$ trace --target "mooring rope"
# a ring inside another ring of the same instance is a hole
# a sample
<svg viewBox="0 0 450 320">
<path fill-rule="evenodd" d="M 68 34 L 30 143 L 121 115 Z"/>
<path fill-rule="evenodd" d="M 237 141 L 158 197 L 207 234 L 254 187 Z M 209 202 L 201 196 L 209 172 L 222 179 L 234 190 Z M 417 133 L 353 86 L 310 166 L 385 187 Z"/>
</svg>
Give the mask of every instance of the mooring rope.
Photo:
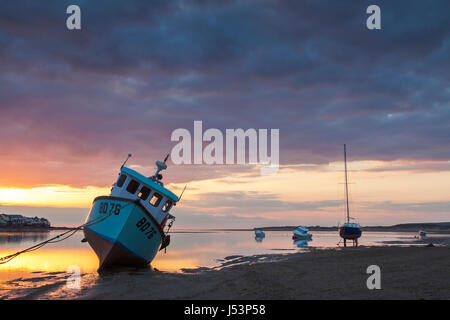
<svg viewBox="0 0 450 320">
<path fill-rule="evenodd" d="M 94 225 L 103 221 L 110 217 L 113 214 L 111 210 L 110 213 L 105 216 L 97 218 L 89 222 L 87 222 L 77 227 L 68 230 L 50 239 L 48 239 L 42 242 L 25 249 L 9 255 L 0 258 L 0 265 L 5 264 L 9 262 L 21 254 L 37 250 L 49 243 L 55 243 L 63 241 L 71 237 L 77 232 L 85 227 Z M 135 202 L 131 202 L 120 208 L 122 209 L 131 204 Z"/>
</svg>

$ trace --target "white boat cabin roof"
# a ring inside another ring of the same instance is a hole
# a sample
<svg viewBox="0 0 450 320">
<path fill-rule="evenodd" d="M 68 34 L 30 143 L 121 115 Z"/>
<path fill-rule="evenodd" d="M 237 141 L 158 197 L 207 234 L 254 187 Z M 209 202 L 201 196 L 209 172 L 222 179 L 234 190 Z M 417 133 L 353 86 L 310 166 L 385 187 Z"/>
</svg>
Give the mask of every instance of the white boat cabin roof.
<svg viewBox="0 0 450 320">
<path fill-rule="evenodd" d="M 178 196 L 177 196 L 169 190 L 164 187 L 163 185 L 156 182 L 147 177 L 144 176 L 136 171 L 126 167 L 122 167 L 121 170 L 121 174 L 123 173 L 133 178 L 139 182 L 161 193 L 165 196 L 175 202 L 178 202 Z"/>
</svg>

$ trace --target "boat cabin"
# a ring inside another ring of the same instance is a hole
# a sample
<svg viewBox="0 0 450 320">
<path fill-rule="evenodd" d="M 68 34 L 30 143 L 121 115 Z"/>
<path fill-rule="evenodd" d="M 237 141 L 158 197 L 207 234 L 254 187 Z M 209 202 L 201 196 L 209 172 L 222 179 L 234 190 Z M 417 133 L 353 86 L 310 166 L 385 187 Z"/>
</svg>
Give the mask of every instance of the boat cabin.
<svg viewBox="0 0 450 320">
<path fill-rule="evenodd" d="M 146 177 L 134 170 L 123 166 L 117 180 L 112 187 L 110 196 L 134 200 L 140 199 L 140 202 L 163 228 L 169 216 L 170 209 L 178 202 L 178 197 L 169 190 L 165 188 L 161 180 L 162 176 L 158 175 L 158 170 L 154 177 Z"/>
</svg>

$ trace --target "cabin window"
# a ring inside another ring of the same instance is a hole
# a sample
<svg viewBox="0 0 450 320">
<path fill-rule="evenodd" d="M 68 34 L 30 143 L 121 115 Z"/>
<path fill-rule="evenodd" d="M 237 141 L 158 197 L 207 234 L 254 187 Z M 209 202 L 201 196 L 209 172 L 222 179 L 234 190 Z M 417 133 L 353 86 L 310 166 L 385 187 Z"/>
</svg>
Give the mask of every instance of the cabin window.
<svg viewBox="0 0 450 320">
<path fill-rule="evenodd" d="M 136 181 L 132 179 L 128 185 L 126 190 L 130 193 L 133 194 L 135 194 L 137 190 L 138 189 L 140 184 Z"/>
<path fill-rule="evenodd" d="M 172 201 L 171 200 L 167 200 L 162 209 L 163 212 L 168 212 L 170 209 L 172 205 Z"/>
<path fill-rule="evenodd" d="M 162 196 L 159 194 L 155 192 L 152 196 L 149 202 L 149 203 L 155 207 L 158 207 L 162 199 Z"/>
<path fill-rule="evenodd" d="M 117 184 L 116 182 L 117 187 L 121 188 L 125 182 L 127 178 L 128 177 L 124 174 L 121 174 L 119 178 L 118 179 Z"/>
<path fill-rule="evenodd" d="M 138 197 L 145 201 L 148 197 L 151 191 L 150 189 L 144 186 L 143 186 L 138 195 Z"/>
</svg>

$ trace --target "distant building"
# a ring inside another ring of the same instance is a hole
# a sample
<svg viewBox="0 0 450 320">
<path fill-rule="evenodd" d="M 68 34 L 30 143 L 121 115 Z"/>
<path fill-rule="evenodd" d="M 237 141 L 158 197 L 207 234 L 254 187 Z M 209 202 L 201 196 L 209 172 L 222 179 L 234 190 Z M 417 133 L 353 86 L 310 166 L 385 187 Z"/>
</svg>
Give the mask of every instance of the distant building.
<svg viewBox="0 0 450 320">
<path fill-rule="evenodd" d="M 31 218 L 29 217 L 25 217 L 21 215 L 16 215 L 0 214 L 0 226 L 5 227 L 19 227 L 26 226 L 39 227 L 43 227 L 47 228 L 50 227 L 50 223 L 47 219 L 43 218 L 35 217 Z"/>
</svg>

